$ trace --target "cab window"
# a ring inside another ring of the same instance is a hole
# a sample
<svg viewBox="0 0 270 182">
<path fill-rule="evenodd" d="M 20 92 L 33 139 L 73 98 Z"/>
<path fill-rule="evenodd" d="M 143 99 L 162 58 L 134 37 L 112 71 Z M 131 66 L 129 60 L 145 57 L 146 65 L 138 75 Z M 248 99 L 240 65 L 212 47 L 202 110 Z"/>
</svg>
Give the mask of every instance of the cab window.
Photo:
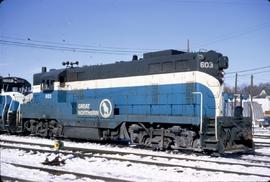
<svg viewBox="0 0 270 182">
<path fill-rule="evenodd" d="M 61 76 L 59 77 L 60 87 L 64 87 L 65 85 L 65 80 L 64 76 Z"/>
<path fill-rule="evenodd" d="M 44 91 L 53 91 L 54 89 L 54 80 L 42 80 L 41 86 L 41 90 Z"/>
</svg>

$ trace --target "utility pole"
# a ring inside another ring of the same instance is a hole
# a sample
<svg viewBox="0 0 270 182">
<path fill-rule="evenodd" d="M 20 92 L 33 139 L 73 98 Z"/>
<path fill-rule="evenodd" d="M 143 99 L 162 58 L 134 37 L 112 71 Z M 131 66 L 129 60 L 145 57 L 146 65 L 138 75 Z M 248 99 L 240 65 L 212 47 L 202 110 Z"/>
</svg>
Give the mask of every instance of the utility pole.
<svg viewBox="0 0 270 182">
<path fill-rule="evenodd" d="M 251 81 L 250 92 L 251 100 L 251 104 L 253 101 L 253 75 L 251 75 Z"/>
<path fill-rule="evenodd" d="M 187 39 L 187 52 L 191 52 L 190 51 L 189 39 Z"/>
<path fill-rule="evenodd" d="M 237 83 L 238 79 L 238 75 L 236 72 L 235 79 L 235 85 L 234 98 L 234 113 L 235 111 L 237 99 L 237 94 L 236 96 L 237 92 Z"/>
<path fill-rule="evenodd" d="M 250 92 L 250 98 L 251 96 L 250 101 L 250 108 L 251 112 L 250 112 L 252 120 L 252 123 L 254 126 L 255 122 L 255 118 L 253 104 L 253 75 L 251 75 L 251 79 Z M 253 132 L 254 134 L 254 131 Z"/>
</svg>

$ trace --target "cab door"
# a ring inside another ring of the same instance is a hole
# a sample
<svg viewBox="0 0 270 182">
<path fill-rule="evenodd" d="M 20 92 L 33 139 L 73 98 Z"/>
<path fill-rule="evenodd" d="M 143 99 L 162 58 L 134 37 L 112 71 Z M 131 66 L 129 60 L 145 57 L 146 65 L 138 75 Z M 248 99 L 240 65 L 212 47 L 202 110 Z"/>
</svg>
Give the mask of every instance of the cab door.
<svg viewBox="0 0 270 182">
<path fill-rule="evenodd" d="M 5 96 L 0 95 L 0 129 L 3 130 L 4 128 L 4 124 L 3 120 L 4 110 L 5 100 Z"/>
<path fill-rule="evenodd" d="M 10 96 L 6 95 L 2 95 L 1 98 L 0 110 L 1 108 L 0 112 L 1 111 L 0 115 L 1 113 L 0 125 L 2 130 L 6 130 L 7 129 L 9 125 L 8 124 L 8 112 L 12 98 Z"/>
<path fill-rule="evenodd" d="M 20 117 L 20 103 L 18 101 L 12 100 L 10 101 L 12 102 L 10 102 L 7 114 L 7 121 L 9 128 L 9 129 L 11 132 L 15 132 L 22 129 Z"/>
</svg>

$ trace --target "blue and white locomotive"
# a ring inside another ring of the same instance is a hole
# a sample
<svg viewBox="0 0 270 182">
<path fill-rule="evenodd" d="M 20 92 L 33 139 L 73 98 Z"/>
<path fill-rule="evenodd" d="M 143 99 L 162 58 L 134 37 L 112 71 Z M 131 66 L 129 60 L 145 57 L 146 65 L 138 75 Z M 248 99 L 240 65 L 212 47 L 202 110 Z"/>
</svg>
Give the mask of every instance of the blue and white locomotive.
<svg viewBox="0 0 270 182">
<path fill-rule="evenodd" d="M 0 75 L 0 131 L 6 130 L 7 131 L 22 131 L 23 120 L 21 117 L 20 106 L 28 101 L 32 99 L 30 94 L 29 94 L 31 90 L 31 84 L 26 80 L 21 78 L 15 77 L 1 77 Z"/>
<path fill-rule="evenodd" d="M 228 66 L 228 58 L 214 51 L 190 53 L 174 50 L 165 50 L 156 52 L 144 53 L 142 60 L 133 55 L 132 61 L 122 61 L 110 64 L 78 67 L 70 66 L 64 69 L 53 69 L 48 72 L 44 66 L 42 72 L 34 75 L 33 84 L 33 97 L 30 102 L 21 103 L 20 110 L 21 126 L 19 130 L 46 137 L 51 136 L 97 140 L 123 140 L 128 141 L 132 144 L 162 149 L 170 148 L 175 149 L 189 149 L 203 151 L 214 151 L 222 153 L 233 150 L 253 150 L 251 117 L 243 117 L 241 113 L 231 117 L 224 115 L 223 80 L 224 71 Z"/>
</svg>

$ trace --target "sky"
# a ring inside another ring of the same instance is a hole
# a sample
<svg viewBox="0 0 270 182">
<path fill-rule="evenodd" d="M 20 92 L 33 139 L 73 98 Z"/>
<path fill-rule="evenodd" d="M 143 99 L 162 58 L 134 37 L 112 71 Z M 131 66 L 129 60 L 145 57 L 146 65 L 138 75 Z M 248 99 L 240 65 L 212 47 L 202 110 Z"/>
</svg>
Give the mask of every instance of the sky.
<svg viewBox="0 0 270 182">
<path fill-rule="evenodd" d="M 225 80 L 225 85 L 234 85 L 234 72 L 239 72 L 239 84 L 250 84 L 250 75 L 254 73 L 254 84 L 270 83 L 270 61 L 269 57 L 270 47 L 270 1 L 265 0 L 143 0 L 34 0 L 4 0 L 0 5 L 0 76 L 6 76 L 11 75 L 25 78 L 31 82 L 34 73 L 40 72 L 42 66 L 52 69 L 63 68 L 62 61 L 79 61 L 80 66 L 85 65 L 104 64 L 119 61 L 130 61 L 134 53 L 141 57 L 143 53 L 157 50 L 172 49 L 185 50 L 187 45 L 189 39 L 191 51 L 215 50 L 229 57 L 229 67 L 226 71 Z M 239 71 L 254 69 L 254 71 L 240 72 Z"/>
</svg>

